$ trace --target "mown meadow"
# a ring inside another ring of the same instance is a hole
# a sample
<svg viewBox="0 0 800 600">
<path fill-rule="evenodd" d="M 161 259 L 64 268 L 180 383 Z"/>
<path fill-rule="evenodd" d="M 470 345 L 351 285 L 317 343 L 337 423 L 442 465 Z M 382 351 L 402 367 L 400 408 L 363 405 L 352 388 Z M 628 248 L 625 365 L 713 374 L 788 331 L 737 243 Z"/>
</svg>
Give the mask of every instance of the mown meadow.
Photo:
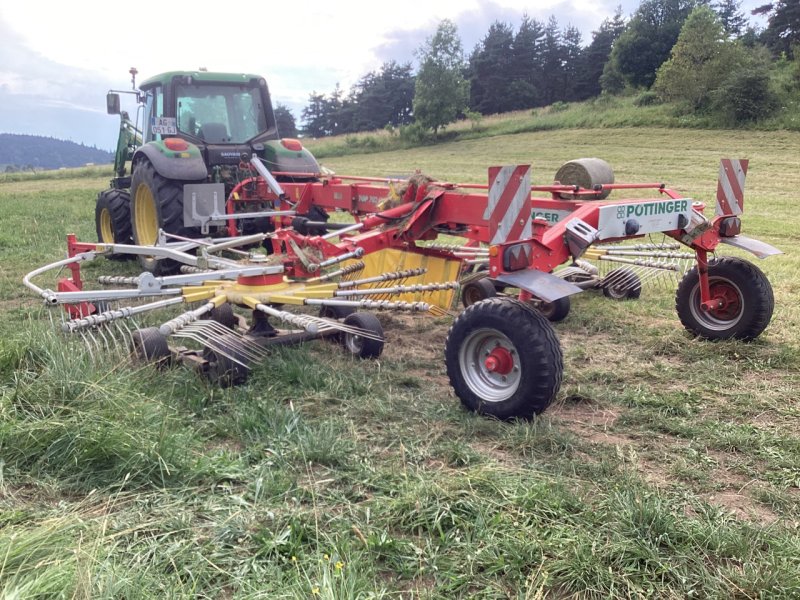
<svg viewBox="0 0 800 600">
<path fill-rule="evenodd" d="M 111 172 L 0 179 L 0 596 L 17 598 L 796 598 L 800 592 L 800 308 L 796 189 L 800 189 L 800 133 L 781 131 L 736 131 L 625 127 L 534 131 L 463 140 L 410 149 L 326 157 L 324 165 L 344 175 L 403 176 L 418 170 L 444 181 L 484 182 L 489 165 L 530 163 L 535 183 L 549 183 L 561 163 L 581 156 L 601 156 L 614 166 L 618 181 L 663 181 L 698 200 L 713 204 L 719 157 L 749 158 L 743 233 L 780 247 L 786 254 L 757 263 L 773 283 L 776 305 L 772 323 L 755 343 L 696 341 L 683 330 L 674 311 L 674 282 L 645 287 L 640 301 L 613 302 L 591 291 L 573 298 L 571 315 L 555 326 L 565 353 L 564 381 L 555 404 L 532 422 L 500 423 L 465 412 L 450 390 L 443 361 L 444 341 L 452 316 L 435 319 L 381 315 L 388 343 L 380 360 L 358 362 L 324 341 L 272 351 L 244 386 L 221 390 L 183 366 L 162 370 L 129 362 L 124 351 L 88 352 L 82 339 L 67 339 L 54 329 L 50 313 L 20 283 L 25 272 L 64 256 L 66 233 L 94 240 L 94 199 Z M 119 271 L 120 265 L 104 261 L 86 268 L 87 276 Z M 725 247 L 724 254 L 748 256 Z"/>
</svg>

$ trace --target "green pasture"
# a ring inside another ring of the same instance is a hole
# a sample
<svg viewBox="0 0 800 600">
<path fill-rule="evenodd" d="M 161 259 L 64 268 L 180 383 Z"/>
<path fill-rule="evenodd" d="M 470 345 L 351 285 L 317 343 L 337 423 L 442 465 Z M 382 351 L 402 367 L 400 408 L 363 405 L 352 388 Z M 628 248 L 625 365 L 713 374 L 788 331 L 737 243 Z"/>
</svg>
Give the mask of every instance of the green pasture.
<svg viewBox="0 0 800 600">
<path fill-rule="evenodd" d="M 465 412 L 449 388 L 443 360 L 444 342 L 451 320 L 381 315 L 388 342 L 380 360 L 357 361 L 324 340 L 273 351 L 244 386 L 220 390 L 183 366 L 163 371 L 129 362 L 123 348 L 89 352 L 82 339 L 67 339 L 57 332 L 58 317 L 20 283 L 25 272 L 64 256 L 67 233 L 94 241 L 94 198 L 111 173 L 0 178 L 0 597 L 9 598 L 721 598 L 796 598 L 800 592 L 800 326 L 797 191 L 800 187 L 800 133 L 644 128 L 531 131 L 402 150 L 324 158 L 324 165 L 343 175 L 404 176 L 419 170 L 439 180 L 484 183 L 489 165 L 531 163 L 534 183 L 547 184 L 565 160 L 596 155 L 613 164 L 619 181 L 661 181 L 712 205 L 720 157 L 749 158 L 743 233 L 780 247 L 786 254 L 763 261 L 726 247 L 723 252 L 755 261 L 773 283 L 776 306 L 771 326 L 753 343 L 696 341 L 682 329 L 674 310 L 674 281 L 646 287 L 639 301 L 613 302 L 591 291 L 574 298 L 569 318 L 555 326 L 565 353 L 564 380 L 556 402 L 533 422 L 500 423 Z M 85 268 L 85 275 L 136 271 L 134 264 L 100 261 Z"/>
</svg>

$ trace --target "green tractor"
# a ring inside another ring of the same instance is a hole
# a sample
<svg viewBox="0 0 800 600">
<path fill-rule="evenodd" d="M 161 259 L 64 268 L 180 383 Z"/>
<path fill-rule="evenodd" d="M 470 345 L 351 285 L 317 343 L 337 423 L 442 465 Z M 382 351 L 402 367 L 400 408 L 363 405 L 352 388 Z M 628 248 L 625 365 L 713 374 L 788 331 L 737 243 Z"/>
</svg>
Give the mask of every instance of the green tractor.
<svg viewBox="0 0 800 600">
<path fill-rule="evenodd" d="M 135 121 L 120 106 L 120 92 L 111 90 L 107 96 L 107 113 L 120 115 L 121 123 L 115 158 L 114 176 L 108 189 L 99 193 L 96 205 L 96 226 L 99 242 L 150 246 L 167 241 L 176 241 L 177 237 L 196 238 L 207 235 L 218 237 L 232 234 L 218 214 L 225 211 L 224 201 L 235 187 L 253 175 L 249 163 L 255 155 L 277 181 L 313 180 L 321 171 L 317 161 L 297 140 L 280 138 L 266 81 L 258 75 L 205 72 L 168 72 L 148 79 L 136 88 L 136 69 L 130 69 L 133 90 L 121 92 L 135 95 L 138 105 Z M 270 230 L 269 218 L 237 218 L 235 236 Z M 201 219 L 184 205 L 198 202 L 198 197 L 213 198 L 217 219 Z M 170 269 L 169 262 L 143 257 L 141 262 L 147 270 L 163 273 Z"/>
</svg>

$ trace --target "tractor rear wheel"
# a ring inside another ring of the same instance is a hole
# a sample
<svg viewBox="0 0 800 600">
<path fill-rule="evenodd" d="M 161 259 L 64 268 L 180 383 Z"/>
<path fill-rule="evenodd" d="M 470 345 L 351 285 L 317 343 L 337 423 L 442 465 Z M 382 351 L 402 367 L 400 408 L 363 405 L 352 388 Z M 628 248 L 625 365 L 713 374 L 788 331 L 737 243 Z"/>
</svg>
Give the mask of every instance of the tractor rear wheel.
<svg viewBox="0 0 800 600">
<path fill-rule="evenodd" d="M 159 229 L 169 233 L 189 237 L 198 237 L 199 233 L 196 229 L 183 227 L 183 186 L 185 182 L 168 179 L 159 174 L 148 160 L 144 159 L 137 163 L 134 169 L 131 182 L 131 222 L 134 244 L 151 247 L 157 243 Z M 157 260 L 153 257 L 141 256 L 140 261 L 146 270 L 159 274 L 167 274 L 177 271 L 180 265 L 174 261 L 167 259 Z"/>
<path fill-rule="evenodd" d="M 528 419 L 546 409 L 553 400 L 560 386 L 563 369 L 563 359 L 560 346 L 552 326 L 533 306 L 512 298 L 504 297 L 488 299 L 470 306 L 456 319 L 448 333 L 445 350 L 446 368 L 451 385 L 464 406 L 469 410 L 503 420 L 518 418 Z"/>
<path fill-rule="evenodd" d="M 96 230 L 99 242 L 106 244 L 132 244 L 132 238 L 130 208 L 130 195 L 128 191 L 117 189 L 108 189 L 98 194 L 96 202 L 95 214 Z M 113 254 L 108 258 L 125 259 L 131 255 L 121 254 Z"/>
<path fill-rule="evenodd" d="M 704 310 L 701 304 L 701 296 L 698 270 L 695 265 L 682 279 L 676 292 L 676 309 L 681 322 L 687 330 L 697 336 L 712 340 L 736 339 L 750 341 L 762 333 L 769 323 L 774 309 L 774 299 L 772 287 L 763 272 L 753 264 L 738 258 L 726 257 L 708 261 L 709 286 L 712 299 L 717 300 L 718 306 L 710 310 Z"/>
</svg>

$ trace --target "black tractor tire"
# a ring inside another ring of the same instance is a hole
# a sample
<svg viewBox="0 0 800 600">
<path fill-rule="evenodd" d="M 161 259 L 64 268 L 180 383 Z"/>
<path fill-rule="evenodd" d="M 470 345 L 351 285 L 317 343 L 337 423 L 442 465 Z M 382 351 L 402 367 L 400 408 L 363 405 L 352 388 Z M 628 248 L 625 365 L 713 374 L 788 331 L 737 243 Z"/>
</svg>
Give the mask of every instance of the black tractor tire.
<svg viewBox="0 0 800 600">
<path fill-rule="evenodd" d="M 133 240 L 132 236 L 130 210 L 130 194 L 127 190 L 109 189 L 101 192 L 97 196 L 95 212 L 96 230 L 98 238 L 98 242 L 106 244 L 131 244 Z M 107 256 L 112 259 L 121 260 L 132 258 L 132 255 L 122 254 L 112 254 Z"/>
<path fill-rule="evenodd" d="M 145 362 L 152 362 L 159 366 L 165 366 L 170 362 L 171 352 L 168 345 L 166 337 L 155 327 L 147 327 L 149 328 L 138 329 L 132 332 L 132 348 L 134 356 L 138 359 Z"/>
<path fill-rule="evenodd" d="M 568 315 L 571 309 L 571 302 L 569 296 L 565 296 L 554 301 L 550 302 L 541 301 L 536 308 L 549 322 L 559 322 L 564 320 Z"/>
<path fill-rule="evenodd" d="M 352 327 L 356 327 L 381 337 L 379 340 L 363 337 L 354 333 L 347 332 L 343 332 L 340 339 L 346 350 L 353 355 L 363 359 L 378 358 L 382 353 L 384 346 L 384 334 L 382 326 L 379 320 L 373 314 L 364 312 L 356 312 L 347 316 L 344 320 L 344 324 Z"/>
<path fill-rule="evenodd" d="M 632 270 L 628 268 L 621 268 L 610 271 L 604 279 L 610 279 L 609 283 L 601 284 L 604 296 L 610 299 L 619 300 L 637 299 L 641 296 L 642 286 L 640 277 Z"/>
<path fill-rule="evenodd" d="M 462 303 L 465 308 L 488 298 L 496 297 L 498 293 L 497 289 L 493 282 L 487 278 L 480 278 L 468 282 L 462 285 L 461 296 Z"/>
<path fill-rule="evenodd" d="M 696 266 L 686 273 L 676 290 L 676 310 L 681 322 L 688 331 L 697 336 L 713 341 L 732 339 L 750 341 L 758 337 L 769 324 L 774 310 L 774 296 L 770 282 L 762 271 L 750 262 L 734 257 L 712 259 L 708 264 L 709 285 L 712 297 L 720 297 L 724 306 L 705 312 L 701 306 L 701 297 L 698 270 Z"/>
<path fill-rule="evenodd" d="M 468 410 L 502 420 L 529 419 L 545 410 L 552 402 L 560 387 L 563 370 L 563 356 L 556 334 L 549 322 L 530 304 L 508 297 L 490 299 L 471 305 L 456 319 L 447 335 L 445 354 L 447 373 L 455 393 Z"/>
<path fill-rule="evenodd" d="M 135 164 L 131 181 L 131 226 L 134 243 L 138 245 L 151 246 L 157 242 L 157 233 L 159 229 L 169 233 L 191 238 L 200 237 L 199 228 L 186 228 L 183 224 L 183 185 L 188 182 L 168 179 L 158 173 L 150 161 L 143 159 Z M 140 256 L 140 262 L 145 269 L 156 274 L 163 275 L 176 273 L 181 265 L 175 261 L 167 259 L 157 260 L 152 257 Z"/>
</svg>

